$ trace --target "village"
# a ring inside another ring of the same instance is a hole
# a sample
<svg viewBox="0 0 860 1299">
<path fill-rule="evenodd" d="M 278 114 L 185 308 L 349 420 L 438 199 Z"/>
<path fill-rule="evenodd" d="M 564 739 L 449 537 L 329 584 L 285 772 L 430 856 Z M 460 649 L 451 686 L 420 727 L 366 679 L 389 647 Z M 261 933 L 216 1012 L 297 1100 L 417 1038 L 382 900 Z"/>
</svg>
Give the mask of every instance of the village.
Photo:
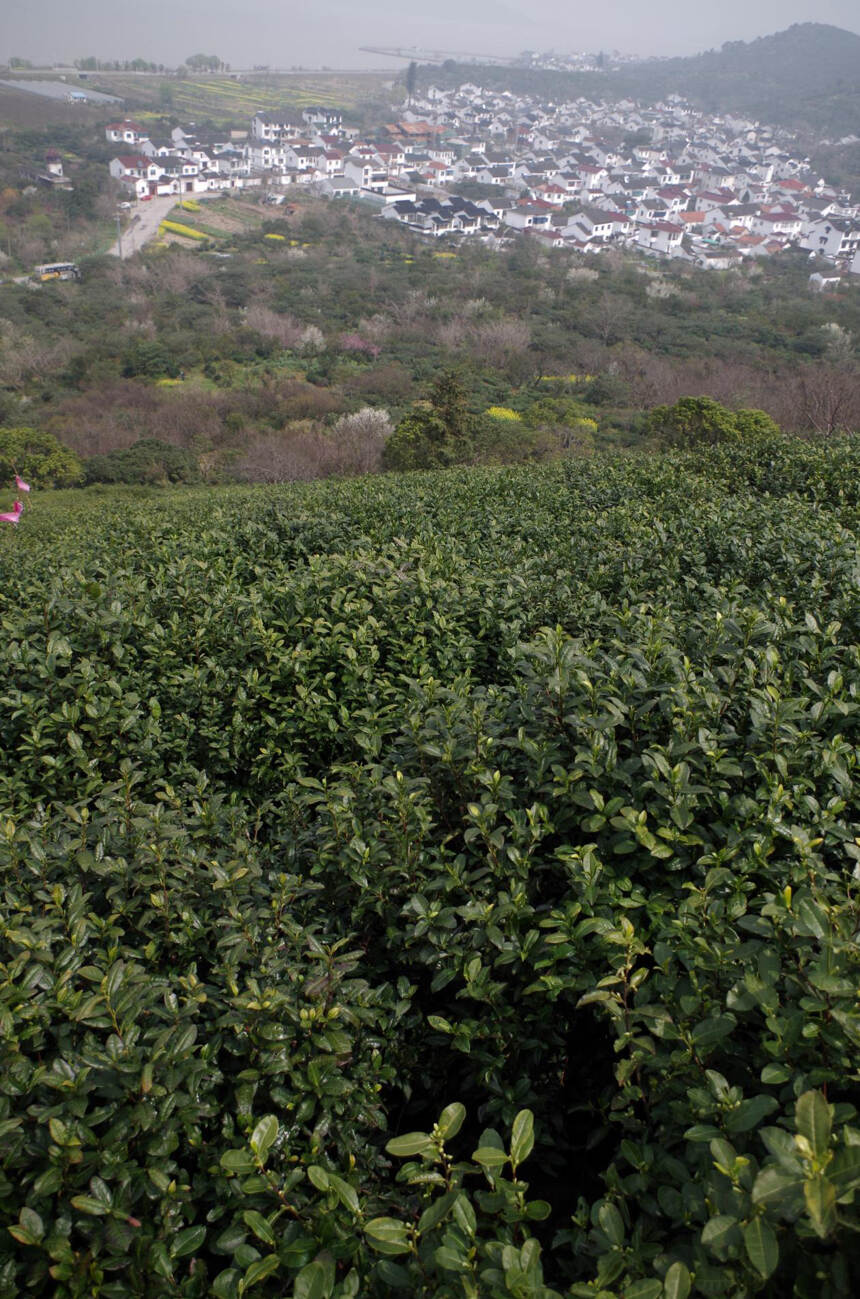
<svg viewBox="0 0 860 1299">
<path fill-rule="evenodd" d="M 468 82 L 451 91 L 432 87 L 402 110 L 399 119 L 367 134 L 345 123 L 340 110 L 322 107 L 255 113 L 248 131 L 203 132 L 190 125 L 174 128 L 167 139 L 152 138 L 132 120 L 109 123 L 105 136 L 119 147 L 109 171 L 130 198 L 211 194 L 248 189 L 279 205 L 300 186 L 330 200 L 357 199 L 374 206 L 380 215 L 431 239 L 477 238 L 496 246 L 520 234 L 542 246 L 595 255 L 617 247 L 721 270 L 795 249 L 817 263 L 810 280 L 814 289 L 835 288 L 844 274 L 860 274 L 860 204 L 813 172 L 786 133 L 739 117 L 706 115 L 675 96 L 651 109 L 630 101 L 546 103 L 534 97 L 488 92 Z"/>
</svg>

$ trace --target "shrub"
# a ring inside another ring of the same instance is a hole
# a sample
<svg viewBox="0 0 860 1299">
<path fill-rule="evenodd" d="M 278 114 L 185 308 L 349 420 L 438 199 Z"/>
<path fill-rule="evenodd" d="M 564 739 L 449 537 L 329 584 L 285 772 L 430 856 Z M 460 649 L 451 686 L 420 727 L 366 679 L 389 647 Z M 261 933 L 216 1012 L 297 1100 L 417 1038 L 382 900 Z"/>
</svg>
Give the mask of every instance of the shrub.
<svg viewBox="0 0 860 1299">
<path fill-rule="evenodd" d="M 766 439 L 780 436 L 781 431 L 778 425 L 766 412 L 756 409 L 738 409 L 734 414 L 736 427 L 740 436 L 743 440 Z"/>
<path fill-rule="evenodd" d="M 589 404 L 601 406 L 624 406 L 630 401 L 630 385 L 619 376 L 611 372 L 605 372 L 594 376 L 589 376 L 582 391 L 583 400 Z"/>
<path fill-rule="evenodd" d="M 32 528 L 0 536 L 4 726 L 0 754 L 0 1299 L 240 1299 L 418 1299 L 749 1299 L 847 1299 L 858 1292 L 858 848 L 856 515 L 860 440 L 813 444 L 781 439 L 675 453 L 281 488 L 177 493 L 152 504 L 110 494 L 52 502 Z M 449 379 L 424 408 L 473 453 L 484 432 Z M 277 441 L 328 455 L 338 436 L 304 424 Z M 529 435 L 517 421 L 493 421 L 494 433 Z"/>
<path fill-rule="evenodd" d="M 510 408 L 498 406 L 491 406 L 485 411 L 486 415 L 496 420 L 502 420 L 512 422 L 522 422 L 522 414 Z"/>
<path fill-rule="evenodd" d="M 342 351 L 349 353 L 366 356 L 371 359 L 377 358 L 381 350 L 379 346 L 355 333 L 343 333 L 339 339 L 339 345 Z"/>
<path fill-rule="evenodd" d="M 84 463 L 85 480 L 88 484 L 95 483 L 139 484 L 162 485 L 197 482 L 201 479 L 197 459 L 190 451 L 154 438 L 140 440 L 127 448 L 92 457 Z"/>
<path fill-rule="evenodd" d="M 560 442 L 551 429 L 529 429 L 518 420 L 496 418 L 484 421 L 473 439 L 471 461 L 480 464 L 512 464 L 521 462 L 549 460 L 559 455 Z"/>
<path fill-rule="evenodd" d="M 544 426 L 574 426 L 589 418 L 581 403 L 570 397 L 559 396 L 557 397 L 544 397 L 530 405 L 525 412 L 523 418 L 528 427 L 533 428 Z"/>
<path fill-rule="evenodd" d="M 136 341 L 125 351 L 122 361 L 122 375 L 127 378 L 136 377 L 156 378 L 163 377 L 176 377 L 179 372 L 179 366 L 174 354 L 161 342 L 151 339 L 141 339 Z"/>
<path fill-rule="evenodd" d="M 656 406 L 649 412 L 648 428 L 665 446 L 692 447 L 753 440 L 779 435 L 778 425 L 764 412 L 759 410 L 732 411 L 708 396 L 695 397 L 682 397 L 671 406 Z"/>
<path fill-rule="evenodd" d="M 169 220 L 163 220 L 159 227 L 160 232 L 170 232 L 198 241 L 205 241 L 208 237 L 206 234 L 192 227 Z"/>
</svg>

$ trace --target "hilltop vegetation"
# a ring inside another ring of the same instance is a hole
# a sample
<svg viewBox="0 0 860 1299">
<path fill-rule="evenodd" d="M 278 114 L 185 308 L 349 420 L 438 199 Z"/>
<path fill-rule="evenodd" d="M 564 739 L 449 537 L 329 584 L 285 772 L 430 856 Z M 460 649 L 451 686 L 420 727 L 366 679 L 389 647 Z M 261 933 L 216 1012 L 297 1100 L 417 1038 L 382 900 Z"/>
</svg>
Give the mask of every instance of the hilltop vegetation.
<svg viewBox="0 0 860 1299">
<path fill-rule="evenodd" d="M 858 706 L 857 441 L 812 447 L 771 436 L 762 444 L 524 469 L 461 471 L 302 487 L 158 495 L 33 498 L 16 530 L 0 534 L 0 585 L 4 593 L 0 960 L 0 1296 L 107 1299 L 123 1296 L 380 1296 L 656 1299 L 688 1295 L 847 1298 L 858 1290 L 858 852 L 856 719 Z"/>
<path fill-rule="evenodd" d="M 457 85 L 469 81 L 494 89 L 533 93 L 549 99 L 570 99 L 580 95 L 595 99 L 628 97 L 652 104 L 674 92 L 705 111 L 740 114 L 817 136 L 837 137 L 856 134 L 860 101 L 860 35 L 825 24 L 804 22 L 779 33 L 749 42 L 727 42 L 721 49 L 686 58 L 652 60 L 620 67 L 608 73 L 580 72 L 574 73 L 447 63 L 440 69 L 425 67 L 420 70 L 421 84 Z"/>
</svg>

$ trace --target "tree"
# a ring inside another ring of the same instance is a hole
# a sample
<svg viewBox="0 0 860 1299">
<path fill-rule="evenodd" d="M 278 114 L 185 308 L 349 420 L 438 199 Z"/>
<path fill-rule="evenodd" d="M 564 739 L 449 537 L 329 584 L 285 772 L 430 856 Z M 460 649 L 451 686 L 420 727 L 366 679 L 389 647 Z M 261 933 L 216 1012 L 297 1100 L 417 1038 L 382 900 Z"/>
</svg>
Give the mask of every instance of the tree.
<svg viewBox="0 0 860 1299">
<path fill-rule="evenodd" d="M 443 373 L 432 386 L 428 402 L 416 408 L 401 420 L 385 447 L 382 460 L 383 468 L 403 470 L 431 468 L 466 462 L 472 457 L 474 441 L 480 430 L 480 419 L 469 412 L 466 393 L 455 374 L 450 371 Z"/>
<path fill-rule="evenodd" d="M 860 426 L 860 387 L 855 370 L 846 366 L 832 366 L 818 364 L 803 366 L 798 376 L 796 405 L 801 414 L 802 426 L 819 434 L 831 435 L 856 429 Z"/>
<path fill-rule="evenodd" d="M 449 437 L 456 439 L 468 438 L 472 430 L 466 392 L 456 374 L 451 371 L 445 371 L 434 383 L 430 392 L 430 402 L 434 411 L 441 420 Z"/>
<path fill-rule="evenodd" d="M 415 94 L 417 79 L 417 65 L 415 61 L 411 61 L 408 67 L 405 78 L 405 83 L 407 95 L 407 102 L 410 106 Z"/>
<path fill-rule="evenodd" d="M 81 481 L 83 473 L 81 462 L 76 454 L 51 434 L 28 427 L 0 427 L 0 482 L 9 483 L 17 472 L 35 487 L 63 487 L 76 485 Z"/>
<path fill-rule="evenodd" d="M 855 343 L 853 333 L 835 322 L 828 322 L 820 327 L 820 333 L 824 342 L 824 355 L 827 361 L 836 366 L 849 367 L 853 365 L 855 354 Z"/>
<path fill-rule="evenodd" d="M 342 472 L 370 473 L 378 469 L 385 445 L 392 432 L 392 426 L 387 410 L 363 406 L 359 411 L 341 416 L 331 429 L 331 436 L 337 445 L 339 456 L 339 466 Z"/>
<path fill-rule="evenodd" d="M 223 67 L 223 62 L 219 56 L 198 53 L 191 56 L 186 59 L 186 66 L 193 71 L 206 71 L 213 72 L 218 70 Z"/>
</svg>

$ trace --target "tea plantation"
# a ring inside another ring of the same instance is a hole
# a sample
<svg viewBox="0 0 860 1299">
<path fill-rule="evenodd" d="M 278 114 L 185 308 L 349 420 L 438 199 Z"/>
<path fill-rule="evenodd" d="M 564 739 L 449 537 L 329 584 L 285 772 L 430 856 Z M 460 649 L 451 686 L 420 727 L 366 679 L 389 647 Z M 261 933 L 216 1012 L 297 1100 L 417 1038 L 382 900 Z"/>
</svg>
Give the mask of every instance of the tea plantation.
<svg viewBox="0 0 860 1299">
<path fill-rule="evenodd" d="M 0 533 L 0 739 L 0 1296 L 310 1299 L 389 1296 L 497 1297 L 855 1296 L 860 1290 L 860 817 L 857 798 L 860 440 L 814 446 L 785 440 L 685 454 L 570 461 L 536 469 L 463 470 L 271 489 L 34 497 L 19 526 Z"/>
</svg>

